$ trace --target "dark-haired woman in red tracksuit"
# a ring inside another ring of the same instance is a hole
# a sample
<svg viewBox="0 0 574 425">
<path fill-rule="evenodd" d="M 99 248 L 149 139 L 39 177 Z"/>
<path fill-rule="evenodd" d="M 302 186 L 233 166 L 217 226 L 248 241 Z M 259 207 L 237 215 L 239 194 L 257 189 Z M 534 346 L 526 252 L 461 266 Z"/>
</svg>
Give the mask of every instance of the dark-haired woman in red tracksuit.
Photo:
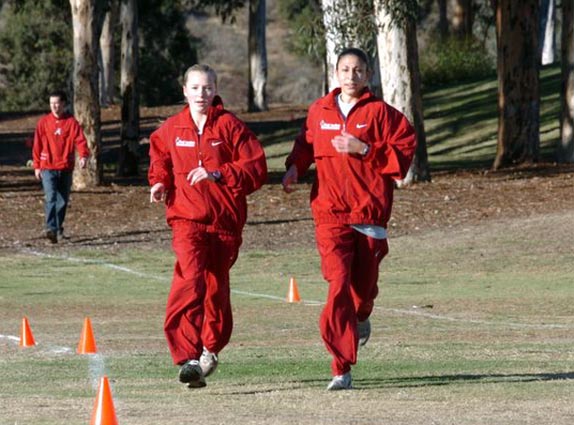
<svg viewBox="0 0 574 425">
<path fill-rule="evenodd" d="M 305 124 L 286 162 L 287 171 L 283 179 L 283 187 L 288 193 L 294 189 L 290 186 L 315 162 L 317 175 L 311 193 L 311 206 L 316 228 L 316 240 L 321 259 L 322 274 L 329 285 L 327 300 L 320 318 L 320 328 L 323 341 L 333 358 L 331 366 L 333 377 L 327 390 L 352 389 L 351 366 L 356 363 L 358 346 L 365 344 L 370 335 L 370 317 L 378 291 L 378 266 L 388 251 L 386 229 L 392 207 L 394 180 L 405 178 L 415 151 L 416 141 L 414 129 L 402 114 L 371 93 L 367 86 L 370 71 L 368 57 L 362 50 L 351 48 L 343 51 L 337 59 L 336 73 L 340 86 L 310 106 Z"/>
<path fill-rule="evenodd" d="M 176 262 L 170 293 L 167 301 L 164 331 L 174 363 L 180 365 L 179 380 L 192 389 L 206 386 L 205 377 L 214 371 L 218 363 L 218 354 L 229 342 L 232 331 L 232 313 L 230 301 L 229 271 L 237 258 L 247 213 L 246 196 L 261 187 L 268 176 L 264 152 L 258 140 L 242 121 L 224 109 L 221 99 L 216 95 L 217 84 L 215 71 L 206 65 L 193 65 L 185 73 L 183 91 L 188 104 L 181 112 L 169 118 L 150 136 L 150 166 L 148 176 L 151 187 L 150 202 L 165 202 L 167 222 L 172 229 L 173 237 L 172 246 L 176 256 Z"/>
</svg>

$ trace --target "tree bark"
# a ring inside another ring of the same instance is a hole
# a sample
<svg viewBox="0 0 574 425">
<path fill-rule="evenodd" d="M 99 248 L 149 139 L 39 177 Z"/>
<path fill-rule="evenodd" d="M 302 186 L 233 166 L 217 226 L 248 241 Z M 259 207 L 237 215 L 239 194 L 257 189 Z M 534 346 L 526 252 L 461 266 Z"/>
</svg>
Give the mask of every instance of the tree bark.
<svg viewBox="0 0 574 425">
<path fill-rule="evenodd" d="M 110 0 L 110 7 L 105 16 L 99 42 L 100 48 L 100 104 L 104 107 L 114 103 L 115 91 L 114 77 L 115 65 L 115 31 L 118 19 L 119 4 L 119 0 Z"/>
<path fill-rule="evenodd" d="M 472 0 L 453 0 L 453 12 L 452 23 L 453 33 L 457 38 L 462 39 L 472 38 L 473 33 L 473 25 L 474 19 L 473 8 L 473 4 Z"/>
<path fill-rule="evenodd" d="M 416 23 L 408 18 L 402 23 L 394 22 L 390 13 L 379 0 L 375 0 L 379 29 L 377 43 L 381 65 L 381 73 L 382 89 L 385 101 L 400 111 L 407 117 L 414 127 L 417 135 L 417 149 L 407 177 L 400 182 L 400 186 L 407 185 L 415 181 L 431 181 L 427 152 L 422 103 L 420 76 L 418 61 L 418 47 L 416 33 Z"/>
<path fill-rule="evenodd" d="M 340 5 L 337 5 L 338 0 L 322 0 L 323 20 L 325 31 L 326 55 L 325 63 L 326 73 L 326 82 L 327 92 L 339 86 L 335 72 L 336 68 L 337 52 L 339 48 L 337 43 L 341 41 L 342 37 L 337 30 L 337 11 L 341 9 Z"/>
<path fill-rule="evenodd" d="M 438 25 L 439 33 L 440 37 L 444 40 L 448 37 L 449 29 L 447 10 L 447 0 L 437 0 L 438 4 L 439 16 L 439 21 Z"/>
<path fill-rule="evenodd" d="M 121 0 L 121 6 L 120 17 L 122 26 L 121 85 L 122 106 L 121 111 L 122 122 L 121 129 L 121 140 L 117 171 L 117 176 L 136 176 L 138 172 L 139 148 L 139 94 L 137 82 L 139 60 L 138 47 L 138 17 L 137 0 Z"/>
<path fill-rule="evenodd" d="M 497 43 L 498 101 L 499 117 L 497 151 L 493 168 L 498 169 L 504 166 L 539 160 L 539 138 L 540 116 L 538 41 L 539 0 L 525 0 L 519 4 L 512 0 L 498 0 L 496 9 Z"/>
<path fill-rule="evenodd" d="M 264 111 L 268 110 L 266 89 L 267 79 L 267 64 L 266 41 L 266 0 L 249 0 L 249 34 L 248 38 L 249 56 L 249 74 L 248 111 Z"/>
<path fill-rule="evenodd" d="M 100 185 L 102 181 L 102 168 L 100 162 L 101 130 L 101 122 L 98 89 L 98 76 L 97 55 L 99 34 L 97 0 L 70 0 L 73 24 L 73 40 L 74 62 L 73 78 L 74 96 L 74 114 L 84 131 L 91 154 L 86 168 L 75 167 L 73 178 L 73 188 L 77 190 L 94 187 Z"/>
<path fill-rule="evenodd" d="M 574 0 L 562 0 L 562 40 L 561 38 L 562 74 L 561 107 L 560 140 L 558 142 L 556 155 L 558 162 L 565 163 L 574 163 Z"/>
<path fill-rule="evenodd" d="M 554 63 L 555 59 L 556 42 L 555 35 L 556 9 L 556 4 L 555 0 L 540 0 L 540 39 L 539 43 L 540 55 L 540 60 L 542 65 L 546 65 Z"/>
</svg>

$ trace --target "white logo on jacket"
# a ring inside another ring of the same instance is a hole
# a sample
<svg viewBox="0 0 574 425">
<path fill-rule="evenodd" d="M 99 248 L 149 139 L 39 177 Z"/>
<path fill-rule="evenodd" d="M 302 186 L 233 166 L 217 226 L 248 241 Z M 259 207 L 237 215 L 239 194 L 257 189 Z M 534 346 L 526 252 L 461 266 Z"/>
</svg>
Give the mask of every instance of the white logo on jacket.
<svg viewBox="0 0 574 425">
<path fill-rule="evenodd" d="M 61 128 L 57 128 L 54 133 L 54 135 L 62 135 L 62 130 Z"/>
<path fill-rule="evenodd" d="M 220 140 L 215 140 L 217 141 L 212 141 L 211 144 L 211 146 L 215 147 L 216 146 L 220 145 L 220 144 L 224 143 L 224 142 Z"/>
<path fill-rule="evenodd" d="M 356 128 L 359 129 L 367 127 L 368 124 L 367 123 L 361 123 L 363 124 L 358 124 L 357 123 Z"/>
<path fill-rule="evenodd" d="M 339 123 L 330 123 L 326 122 L 323 120 L 321 120 L 320 125 L 321 130 L 332 130 L 337 131 L 341 130 L 341 124 Z"/>
<path fill-rule="evenodd" d="M 195 141 L 187 140 L 183 140 L 178 137 L 177 137 L 175 141 L 176 146 L 181 147 L 195 147 L 196 143 Z"/>
</svg>

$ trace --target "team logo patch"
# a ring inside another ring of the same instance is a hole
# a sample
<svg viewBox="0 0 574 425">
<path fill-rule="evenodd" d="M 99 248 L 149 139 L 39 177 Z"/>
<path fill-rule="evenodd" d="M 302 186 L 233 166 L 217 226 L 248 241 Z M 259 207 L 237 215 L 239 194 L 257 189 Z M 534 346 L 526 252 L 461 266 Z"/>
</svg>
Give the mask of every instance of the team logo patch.
<svg viewBox="0 0 574 425">
<path fill-rule="evenodd" d="M 175 142 L 176 146 L 181 147 L 195 147 L 196 143 L 195 141 L 187 140 L 183 140 L 178 137 L 177 137 Z"/>
<path fill-rule="evenodd" d="M 341 124 L 339 123 L 330 123 L 326 122 L 323 120 L 321 120 L 320 125 L 321 130 L 332 130 L 337 131 L 341 130 Z"/>
</svg>

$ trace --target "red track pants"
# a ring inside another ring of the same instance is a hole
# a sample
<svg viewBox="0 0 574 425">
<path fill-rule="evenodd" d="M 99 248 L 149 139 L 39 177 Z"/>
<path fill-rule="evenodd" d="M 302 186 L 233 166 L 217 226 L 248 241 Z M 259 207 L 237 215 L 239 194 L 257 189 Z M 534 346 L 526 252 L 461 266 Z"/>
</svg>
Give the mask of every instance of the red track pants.
<svg viewBox="0 0 574 425">
<path fill-rule="evenodd" d="M 347 225 L 335 224 L 321 224 L 316 226 L 316 240 L 321 259 L 322 274 L 329 285 L 327 300 L 319 321 L 321 335 L 327 349 L 333 357 L 331 367 L 333 375 L 340 375 L 348 372 L 357 359 L 358 340 L 357 323 L 369 318 L 374 306 L 374 301 L 378 294 L 378 276 L 379 264 L 388 251 L 387 240 L 370 238 Z"/>
<path fill-rule="evenodd" d="M 242 241 L 240 236 L 206 232 L 205 226 L 186 220 L 178 220 L 172 224 L 172 245 L 176 260 L 171 289 L 167 300 L 164 330 L 174 364 L 181 364 L 190 359 L 199 359 L 204 345 L 211 352 L 218 353 L 227 345 L 231 336 L 233 324 L 230 296 L 229 271 L 237 258 L 239 247 Z"/>
</svg>

